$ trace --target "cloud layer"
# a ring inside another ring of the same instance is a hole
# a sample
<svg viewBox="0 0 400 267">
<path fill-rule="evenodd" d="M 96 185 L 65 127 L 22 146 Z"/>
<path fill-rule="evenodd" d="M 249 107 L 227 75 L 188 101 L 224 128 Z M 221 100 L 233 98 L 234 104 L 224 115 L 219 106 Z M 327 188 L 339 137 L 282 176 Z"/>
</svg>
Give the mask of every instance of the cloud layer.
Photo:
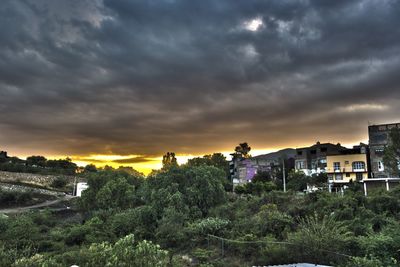
<svg viewBox="0 0 400 267">
<path fill-rule="evenodd" d="M 267 1 L 251 0 L 241 1 L 219 0 L 188 1 L 180 0 L 151 1 L 109 0 L 78 0 L 64 1 L 42 0 L 4 0 L 0 6 L 0 131 L 0 146 L 21 153 L 36 153 L 79 155 L 106 154 L 158 156 L 167 151 L 195 154 L 231 150 L 238 142 L 246 141 L 256 148 L 273 148 L 300 145 L 318 140 L 338 142 L 356 142 L 366 138 L 368 121 L 376 123 L 399 121 L 400 101 L 400 1 L 339 1 Z"/>
</svg>

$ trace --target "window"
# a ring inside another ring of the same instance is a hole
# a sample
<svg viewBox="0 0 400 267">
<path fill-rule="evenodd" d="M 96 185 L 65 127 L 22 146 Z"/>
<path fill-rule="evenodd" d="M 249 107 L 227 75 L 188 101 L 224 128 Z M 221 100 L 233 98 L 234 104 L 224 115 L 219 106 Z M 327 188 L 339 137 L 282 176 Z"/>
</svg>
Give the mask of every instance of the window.
<svg viewBox="0 0 400 267">
<path fill-rule="evenodd" d="M 375 150 L 375 154 L 379 156 L 383 156 L 384 152 L 384 148 L 382 147 L 377 148 Z"/>
<path fill-rule="evenodd" d="M 311 163 L 311 169 L 317 169 L 318 167 L 318 161 L 316 160 L 312 160 Z"/>
<path fill-rule="evenodd" d="M 349 164 L 349 161 L 345 161 L 345 164 Z"/>
<path fill-rule="evenodd" d="M 334 171 L 340 171 L 340 162 L 335 162 L 334 161 L 333 166 Z"/>
<path fill-rule="evenodd" d="M 378 163 L 378 171 L 384 171 L 384 166 L 382 162 L 380 160 Z"/>
<path fill-rule="evenodd" d="M 310 154 L 314 154 L 312 155 L 316 154 L 316 150 L 312 150 L 311 149 Z"/>
<path fill-rule="evenodd" d="M 296 169 L 300 170 L 301 169 L 305 169 L 305 162 L 303 161 L 297 161 L 296 164 Z"/>
<path fill-rule="evenodd" d="M 239 179 L 245 179 L 247 175 L 247 169 L 245 168 L 239 168 Z"/>
<path fill-rule="evenodd" d="M 335 180 L 343 180 L 342 174 L 336 174 L 335 176 Z"/>
<path fill-rule="evenodd" d="M 356 180 L 359 181 L 363 179 L 363 173 L 356 173 Z"/>
<path fill-rule="evenodd" d="M 353 166 L 353 170 L 364 170 L 365 168 L 365 163 L 361 161 L 356 161 L 358 162 L 353 162 L 352 165 Z"/>
<path fill-rule="evenodd" d="M 302 151 L 297 151 L 297 155 L 301 156 L 303 154 Z"/>
<path fill-rule="evenodd" d="M 320 151 L 323 152 L 327 152 L 327 147 L 321 147 Z"/>
<path fill-rule="evenodd" d="M 346 177 L 350 177 L 351 176 L 350 173 L 346 173 Z"/>
</svg>

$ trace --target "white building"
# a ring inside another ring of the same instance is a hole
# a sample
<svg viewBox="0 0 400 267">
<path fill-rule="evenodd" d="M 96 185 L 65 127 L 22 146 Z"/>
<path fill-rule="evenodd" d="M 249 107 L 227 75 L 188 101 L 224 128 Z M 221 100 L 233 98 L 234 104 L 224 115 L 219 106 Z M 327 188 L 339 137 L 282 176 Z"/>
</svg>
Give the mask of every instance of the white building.
<svg viewBox="0 0 400 267">
<path fill-rule="evenodd" d="M 76 196 L 81 197 L 83 191 L 87 189 L 88 188 L 88 184 L 84 182 L 79 182 L 78 184 L 77 182 L 76 189 Z"/>
</svg>

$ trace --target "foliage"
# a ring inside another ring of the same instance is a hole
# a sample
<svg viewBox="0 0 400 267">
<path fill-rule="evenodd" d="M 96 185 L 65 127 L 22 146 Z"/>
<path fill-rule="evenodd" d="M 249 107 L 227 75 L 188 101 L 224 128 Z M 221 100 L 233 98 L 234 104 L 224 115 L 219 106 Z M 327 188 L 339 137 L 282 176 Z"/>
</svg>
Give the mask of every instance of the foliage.
<svg viewBox="0 0 400 267">
<path fill-rule="evenodd" d="M 250 182 L 243 185 L 239 185 L 235 187 L 235 193 L 240 194 L 249 194 L 260 195 L 267 192 L 270 192 L 277 189 L 276 183 L 272 182 L 265 182 L 257 181 L 255 182 Z"/>
<path fill-rule="evenodd" d="M 303 172 L 295 171 L 294 170 L 290 172 L 288 177 L 287 188 L 291 190 L 298 191 L 304 191 L 306 188 L 307 190 L 307 183 L 308 185 L 311 181 L 311 177 L 307 176 L 303 173 Z"/>
<path fill-rule="evenodd" d="M 90 172 L 88 173 L 93 172 L 97 172 L 97 167 L 93 164 L 89 164 L 84 167 L 84 172 Z"/>
<path fill-rule="evenodd" d="M 129 209 L 120 213 L 115 214 L 110 221 L 111 228 L 114 234 L 120 237 L 125 235 L 132 234 L 141 239 L 148 239 L 154 237 L 154 232 L 156 228 L 157 215 L 154 209 L 148 205 L 143 206 L 132 209 Z"/>
<path fill-rule="evenodd" d="M 162 208 L 168 205 L 173 205 L 181 210 L 187 208 L 193 218 L 206 215 L 211 207 L 215 206 L 223 202 L 226 194 L 223 185 L 225 179 L 223 171 L 217 168 L 208 166 L 191 167 L 187 166 L 172 168 L 167 171 L 162 172 L 152 177 L 148 177 L 146 181 L 147 186 L 147 190 L 143 190 L 144 198 L 156 204 L 156 208 L 159 214 Z"/>
<path fill-rule="evenodd" d="M 397 266 L 400 259 L 400 188 L 391 188 L 391 192 L 379 191 L 365 196 L 355 188 L 339 195 L 323 192 L 304 194 L 291 190 L 285 193 L 278 189 L 269 175 L 261 175 L 246 186 L 237 186 L 236 190 L 243 190 L 241 194 L 229 193 L 224 190 L 225 172 L 220 168 L 201 163 L 202 159 L 182 166 L 176 166 L 152 173 L 146 180 L 135 171 L 108 168 L 82 174 L 88 180 L 89 188 L 78 201 L 80 209 L 75 209 L 71 202 L 71 209 L 60 211 L 34 211 L 19 215 L 0 216 L 0 266 L 70 266 L 74 264 L 81 266 L 188 266 L 197 264 L 201 266 L 260 266 L 299 262 L 307 262 L 337 266 Z M 324 177 L 306 177 L 299 174 L 300 181 L 292 181 L 291 189 L 302 189 L 304 184 L 303 178 L 311 183 L 322 182 Z"/>
<path fill-rule="evenodd" d="M 310 262 L 316 262 L 328 264 L 339 261 L 341 256 L 346 251 L 342 251 L 352 234 L 348 230 L 346 225 L 335 220 L 333 216 L 325 216 L 321 217 L 316 214 L 300 220 L 299 230 L 289 236 L 288 241 L 293 244 L 296 253 L 299 253 L 298 257 L 303 259 L 303 261 Z"/>
<path fill-rule="evenodd" d="M 4 159 L 0 162 L 0 170 L 2 171 L 19 172 L 28 173 L 51 174 L 74 175 L 78 168 L 76 164 L 72 162 L 70 158 L 54 160 L 49 160 L 42 156 L 29 156 L 26 160 L 22 160 L 16 157 L 12 157 Z"/>
<path fill-rule="evenodd" d="M 46 167 L 47 163 L 47 159 L 45 157 L 41 156 L 29 156 L 31 157 L 27 157 L 26 162 L 27 165 L 29 166 L 44 167 L 42 168 Z"/>
<path fill-rule="evenodd" d="M 83 192 L 82 197 L 80 200 L 81 207 L 86 210 L 93 209 L 122 208 L 129 208 L 135 206 L 135 197 L 134 193 L 137 187 L 139 187 L 143 180 L 142 177 L 135 177 L 125 172 L 111 171 L 99 171 L 101 172 L 90 173 L 86 176 L 89 188 Z"/>
<path fill-rule="evenodd" d="M 4 190 L 0 188 L 0 206 L 4 207 L 18 205 L 25 205 L 31 202 L 33 198 L 33 192 L 29 190 L 27 191 L 21 191 L 13 190 L 15 191 L 9 190 Z"/>
<path fill-rule="evenodd" d="M 384 165 L 388 172 L 392 177 L 399 177 L 400 173 L 399 165 L 400 151 L 400 130 L 396 128 L 393 128 L 390 133 L 390 141 L 389 145 L 385 148 L 384 153 L 383 159 Z"/>
<path fill-rule="evenodd" d="M 204 238 L 208 235 L 216 235 L 223 236 L 230 222 L 229 220 L 218 218 L 213 217 L 209 217 L 207 218 L 198 220 L 188 225 L 188 230 L 191 236 L 194 237 Z"/>
<path fill-rule="evenodd" d="M 391 258 L 384 260 L 373 257 L 369 257 L 366 256 L 362 257 L 351 257 L 349 261 L 346 263 L 339 266 L 342 267 L 394 267 L 398 266 L 397 262 L 395 259 Z"/>
<path fill-rule="evenodd" d="M 106 242 L 102 243 L 94 243 L 88 248 L 84 248 L 80 250 L 79 255 L 75 260 L 79 266 L 130 266 L 154 267 L 161 266 L 165 266 L 167 262 L 167 258 L 168 252 L 160 249 L 160 247 L 146 240 L 138 242 L 135 242 L 133 235 L 129 235 L 119 240 L 114 244 L 110 244 Z M 38 254 L 37 254 L 29 258 L 24 258 L 17 260 L 14 266 L 18 267 L 45 266 L 43 267 L 58 266 L 64 266 L 53 258 Z"/>
<path fill-rule="evenodd" d="M 240 143 L 239 145 L 235 147 L 235 153 L 241 156 L 242 157 L 247 158 L 251 156 L 249 153 L 251 149 L 247 142 L 243 142 L 245 143 Z"/>
<path fill-rule="evenodd" d="M 65 187 L 68 183 L 68 182 L 67 178 L 63 177 L 56 177 L 52 182 L 50 185 L 51 187 L 56 188 L 61 188 Z"/>
<path fill-rule="evenodd" d="M 205 155 L 202 157 L 196 157 L 188 160 L 187 165 L 192 167 L 197 166 L 205 165 L 210 166 L 212 166 L 225 170 L 230 167 L 229 166 L 229 162 L 227 161 L 225 156 L 221 153 L 215 153 L 211 155 Z"/>
<path fill-rule="evenodd" d="M 167 152 L 163 157 L 162 162 L 163 169 L 166 170 L 173 167 L 177 167 L 178 166 L 176 156 L 175 158 L 175 153 L 171 152 Z"/>
</svg>

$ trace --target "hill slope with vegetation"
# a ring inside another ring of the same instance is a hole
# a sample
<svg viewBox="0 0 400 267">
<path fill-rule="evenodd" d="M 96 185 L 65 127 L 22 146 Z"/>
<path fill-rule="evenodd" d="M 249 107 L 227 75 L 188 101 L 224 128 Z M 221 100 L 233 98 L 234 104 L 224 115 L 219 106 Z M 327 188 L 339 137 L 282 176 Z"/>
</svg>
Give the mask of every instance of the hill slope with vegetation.
<svg viewBox="0 0 400 267">
<path fill-rule="evenodd" d="M 87 174 L 89 188 L 75 204 L 75 211 L 67 216 L 49 211 L 31 213 L 0 219 L 0 266 L 68 266 L 75 264 L 82 266 L 183 266 L 243 266 L 306 262 L 344 266 L 398 266 L 400 243 L 400 188 L 389 192 L 377 192 L 365 198 L 358 185 L 352 185 L 343 196 L 324 192 L 305 194 L 292 191 L 285 193 L 266 186 L 262 192 L 235 194 L 226 191 L 226 173 L 224 169 L 198 163 L 181 166 L 167 164 L 162 170 L 152 173 L 146 180 L 143 176 L 129 174 L 122 171 L 99 171 Z"/>
</svg>

